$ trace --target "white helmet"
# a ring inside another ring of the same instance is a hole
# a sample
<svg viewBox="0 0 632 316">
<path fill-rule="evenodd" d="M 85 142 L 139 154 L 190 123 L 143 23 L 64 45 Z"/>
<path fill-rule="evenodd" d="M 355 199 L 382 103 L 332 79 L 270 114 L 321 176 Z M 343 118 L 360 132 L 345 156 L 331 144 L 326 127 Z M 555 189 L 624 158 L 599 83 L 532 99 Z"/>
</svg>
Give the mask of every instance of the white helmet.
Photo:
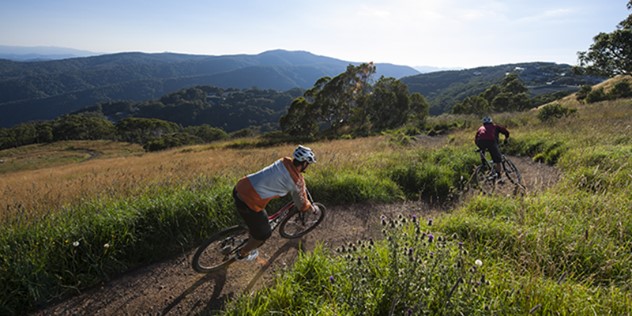
<svg viewBox="0 0 632 316">
<path fill-rule="evenodd" d="M 301 162 L 306 161 L 311 164 L 316 162 L 315 156 L 313 152 L 310 148 L 300 145 L 298 145 L 293 154 L 294 159 Z"/>
<path fill-rule="evenodd" d="M 492 123 L 492 118 L 489 116 L 485 116 L 484 118 L 483 116 L 482 122 L 485 124 Z"/>
</svg>

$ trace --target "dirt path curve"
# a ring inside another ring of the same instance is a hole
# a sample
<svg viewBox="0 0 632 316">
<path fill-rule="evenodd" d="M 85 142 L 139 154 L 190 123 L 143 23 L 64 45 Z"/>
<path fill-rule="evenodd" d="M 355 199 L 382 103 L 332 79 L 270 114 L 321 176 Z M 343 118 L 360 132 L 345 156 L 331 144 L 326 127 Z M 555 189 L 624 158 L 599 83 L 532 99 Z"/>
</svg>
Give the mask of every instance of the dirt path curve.
<svg viewBox="0 0 632 316">
<path fill-rule="evenodd" d="M 227 300 L 243 293 L 250 293 L 269 285 L 276 273 L 290 266 L 297 256 L 299 248 L 310 252 L 319 242 L 323 242 L 326 248 L 333 249 L 344 244 L 371 237 L 378 238 L 380 229 L 379 219 L 381 215 L 392 217 L 402 214 L 415 214 L 421 218 L 436 216 L 440 209 L 435 209 L 422 202 L 407 202 L 398 204 L 380 205 L 355 205 L 344 207 L 329 207 L 327 216 L 322 224 L 312 232 L 300 240 L 291 240 L 283 239 L 275 232 L 272 238 L 261 248 L 259 260 L 249 263 L 237 262 L 228 267 L 225 272 L 207 275 L 195 273 L 190 266 L 192 250 L 169 260 L 138 269 L 118 278 L 59 304 L 39 311 L 33 315 L 211 315 L 222 309 Z M 558 181 L 560 174 L 555 168 L 531 162 L 528 158 L 511 157 L 523 174 L 527 187 L 531 193 L 543 190 Z"/>
</svg>

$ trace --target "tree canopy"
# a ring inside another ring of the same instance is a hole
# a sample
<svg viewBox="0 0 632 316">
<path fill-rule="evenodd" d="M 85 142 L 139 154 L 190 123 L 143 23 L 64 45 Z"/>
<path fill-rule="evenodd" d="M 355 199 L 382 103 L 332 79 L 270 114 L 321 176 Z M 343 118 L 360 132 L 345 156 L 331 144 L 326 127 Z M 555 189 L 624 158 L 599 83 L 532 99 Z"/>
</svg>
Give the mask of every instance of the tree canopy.
<svg viewBox="0 0 632 316">
<path fill-rule="evenodd" d="M 429 105 L 421 94 L 417 93 L 411 95 L 406 85 L 397 79 L 382 77 L 375 83 L 371 83 L 371 77 L 375 72 L 375 66 L 371 63 L 366 63 L 357 66 L 349 65 L 345 72 L 333 78 L 325 77 L 320 79 L 300 97 L 296 98 L 291 104 L 286 114 L 281 117 L 280 124 L 282 131 L 291 136 L 312 137 L 339 137 L 343 135 L 368 135 L 388 129 L 398 128 L 406 124 L 423 124 L 428 114 Z"/>
<path fill-rule="evenodd" d="M 506 75 L 500 84 L 495 84 L 489 87 L 479 95 L 467 97 L 463 101 L 456 104 L 452 109 L 452 113 L 459 114 L 474 114 L 481 115 L 493 112 L 521 111 L 527 109 L 531 106 L 531 101 L 527 93 L 528 89 L 514 72 Z"/>
<path fill-rule="evenodd" d="M 593 38 L 593 43 L 587 51 L 582 52 L 578 52 L 579 68 L 577 70 L 586 72 L 592 74 L 610 77 L 622 74 L 627 75 L 632 74 L 632 14 L 619 23 L 614 31 L 610 33 L 600 33 Z M 628 10 L 632 9 L 632 0 L 630 0 L 627 5 Z"/>
</svg>

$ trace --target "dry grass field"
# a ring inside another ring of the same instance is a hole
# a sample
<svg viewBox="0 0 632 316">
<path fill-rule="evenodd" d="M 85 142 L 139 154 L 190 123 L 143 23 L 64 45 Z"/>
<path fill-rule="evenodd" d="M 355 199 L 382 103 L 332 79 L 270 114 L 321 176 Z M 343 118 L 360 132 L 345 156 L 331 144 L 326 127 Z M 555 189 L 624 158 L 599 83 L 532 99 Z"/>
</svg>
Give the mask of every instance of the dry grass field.
<svg viewBox="0 0 632 316">
<path fill-rule="evenodd" d="M 0 178 L 0 220 L 17 216 L 27 219 L 34 218 L 86 200 L 98 198 L 126 198 L 157 187 L 185 184 L 200 178 L 228 177 L 235 178 L 258 170 L 282 156 L 290 155 L 296 145 L 285 145 L 261 148 L 231 148 L 230 142 L 179 148 L 155 153 L 145 153 L 136 145 L 98 141 L 94 142 L 67 142 L 47 145 L 29 146 L 13 150 L 0 152 L 5 170 Z M 352 140 L 324 141 L 307 145 L 316 151 L 319 162 L 314 168 L 329 166 L 351 166 L 360 161 L 366 156 L 378 152 L 387 152 L 392 149 L 382 137 L 375 137 Z"/>
</svg>

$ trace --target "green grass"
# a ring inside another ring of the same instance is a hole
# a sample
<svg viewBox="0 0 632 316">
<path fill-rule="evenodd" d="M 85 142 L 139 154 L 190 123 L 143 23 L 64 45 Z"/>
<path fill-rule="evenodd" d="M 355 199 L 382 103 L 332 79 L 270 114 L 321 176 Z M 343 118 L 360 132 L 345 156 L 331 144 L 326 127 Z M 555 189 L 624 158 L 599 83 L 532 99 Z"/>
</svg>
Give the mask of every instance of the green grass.
<svg viewBox="0 0 632 316">
<path fill-rule="evenodd" d="M 632 123 L 630 101 L 600 103 L 579 109 L 574 115 L 543 123 L 524 113 L 511 118 L 513 141 L 506 151 L 557 166 L 565 174 L 556 186 L 538 194 L 522 197 L 476 196 L 437 218 L 432 226 L 408 218 L 384 219 L 384 240 L 361 240 L 336 252 L 323 247 L 302 255 L 286 273 L 279 274 L 274 285 L 249 296 L 238 296 L 228 304 L 225 313 L 231 315 L 253 314 L 331 315 L 446 314 L 489 315 L 528 314 L 625 314 L 632 310 L 632 138 L 626 132 Z M 187 184 L 175 183 L 151 188 L 141 195 L 126 199 L 97 199 L 54 212 L 36 221 L 6 220 L 0 233 L 0 314 L 19 314 L 73 294 L 134 267 L 187 251 L 210 233 L 237 221 L 230 194 L 235 179 L 212 179 L 201 177 Z M 470 134 L 454 135 L 449 145 L 438 149 L 401 146 L 396 153 L 367 155 L 360 163 L 316 169 L 307 175 L 307 182 L 316 199 L 328 205 L 425 199 L 432 201 L 454 201 L 477 161 Z M 465 120 L 456 126 L 469 126 Z"/>
<path fill-rule="evenodd" d="M 108 141 L 64 141 L 50 144 L 38 144 L 19 147 L 0 151 L 0 174 L 12 172 L 37 169 L 64 165 L 81 162 L 89 159 L 137 155 L 144 153 L 141 145 Z"/>
<path fill-rule="evenodd" d="M 230 186 L 223 182 L 207 178 L 205 187 L 190 187 L 160 188 L 131 200 L 93 201 L 48 216 L 36 222 L 21 223 L 18 219 L 5 225 L 0 235 L 0 314 L 21 313 L 33 307 L 44 305 L 55 299 L 78 293 L 84 289 L 132 268 L 188 250 L 194 244 L 218 229 L 236 221 L 230 196 Z"/>
<path fill-rule="evenodd" d="M 422 235 L 411 231 L 411 224 L 387 224 L 386 240 L 358 243 L 332 254 L 323 248 L 301 257 L 291 270 L 279 276 L 277 285 L 259 292 L 253 297 L 243 296 L 231 301 L 225 313 L 231 315 L 254 313 L 258 302 L 275 303 L 274 308 L 261 310 L 262 314 L 280 311 L 291 314 L 356 315 L 422 314 L 473 315 L 629 315 L 632 305 L 632 139 L 626 132 L 632 122 L 632 104 L 629 100 L 602 103 L 579 109 L 575 115 L 541 124 L 522 115 L 512 120 L 514 140 L 507 149 L 507 153 L 529 156 L 538 161 L 557 166 L 565 174 L 556 186 L 536 195 L 522 197 L 476 196 L 457 208 L 437 218 L 432 227 L 422 226 L 421 233 L 431 229 L 436 236 L 444 236 L 445 248 L 429 250 L 428 243 L 421 245 L 414 239 Z M 453 179 L 475 163 L 475 158 L 468 158 L 467 150 L 456 146 L 435 152 L 409 151 L 391 159 L 379 158 L 387 176 L 398 184 L 407 198 L 413 198 L 425 182 L 433 185 L 430 196 L 437 193 L 444 177 Z M 469 274 L 470 288 L 458 286 L 459 292 L 451 292 L 462 271 L 455 269 L 461 261 L 471 263 L 476 257 L 484 263 L 475 273 L 485 274 L 486 286 Z M 291 293 L 302 297 L 299 302 L 274 301 L 277 293 Z M 307 262 L 311 264 L 309 279 L 298 278 Z M 470 146 L 467 135 L 455 137 L 455 143 Z M 323 306 L 321 311 L 303 302 L 317 302 Z M 407 249 L 413 249 L 414 260 L 406 260 Z M 441 262 L 435 263 L 427 256 L 430 250 Z M 302 283 L 318 284 L 314 287 L 302 288 Z M 425 253 L 425 260 L 417 261 L 419 253 Z M 420 281 L 431 281 L 425 286 L 419 286 Z M 531 122 L 528 127 L 519 122 Z M 451 184 L 458 188 L 458 181 Z"/>
<path fill-rule="evenodd" d="M 209 179 L 200 177 L 187 184 L 151 187 L 144 193 L 133 198 L 122 200 L 104 198 L 92 200 L 46 216 L 36 222 L 22 222 L 19 217 L 5 222 L 6 230 L 0 231 L 0 260 L 3 264 L 0 273 L 0 312 L 10 313 L 21 312 L 76 293 L 135 267 L 186 251 L 212 233 L 237 221 L 230 192 L 236 179 Z M 372 157 L 366 161 L 374 166 L 355 169 L 322 169 L 306 176 L 316 200 L 332 205 L 350 204 L 362 202 L 391 202 L 404 200 L 406 194 L 415 194 L 419 197 L 444 199 L 459 186 L 459 179 L 450 165 L 438 169 L 437 162 L 460 152 L 453 149 L 444 149 L 432 153 L 422 150 L 407 151 L 402 157 Z M 408 168 L 409 159 L 415 159 L 417 168 L 427 171 L 409 176 L 410 182 L 403 181 L 394 170 Z M 282 198 L 270 204 L 268 208 L 273 209 L 285 202 Z M 464 172 L 468 168 L 462 167 L 456 168 Z M 386 170 L 376 166 L 386 166 Z"/>
<path fill-rule="evenodd" d="M 415 218 L 402 218 L 396 219 L 383 219 L 385 240 L 360 240 L 337 249 L 339 256 L 331 257 L 322 247 L 309 254 L 303 254 L 289 271 L 278 278 L 275 286 L 261 291 L 254 296 L 243 296 L 234 301 L 226 310 L 225 315 L 267 315 L 277 313 L 287 315 L 365 315 L 440 314 L 472 314 L 489 312 L 488 297 L 489 283 L 484 274 L 484 268 L 468 255 L 462 244 L 431 233 L 428 225 L 419 223 Z"/>
</svg>

